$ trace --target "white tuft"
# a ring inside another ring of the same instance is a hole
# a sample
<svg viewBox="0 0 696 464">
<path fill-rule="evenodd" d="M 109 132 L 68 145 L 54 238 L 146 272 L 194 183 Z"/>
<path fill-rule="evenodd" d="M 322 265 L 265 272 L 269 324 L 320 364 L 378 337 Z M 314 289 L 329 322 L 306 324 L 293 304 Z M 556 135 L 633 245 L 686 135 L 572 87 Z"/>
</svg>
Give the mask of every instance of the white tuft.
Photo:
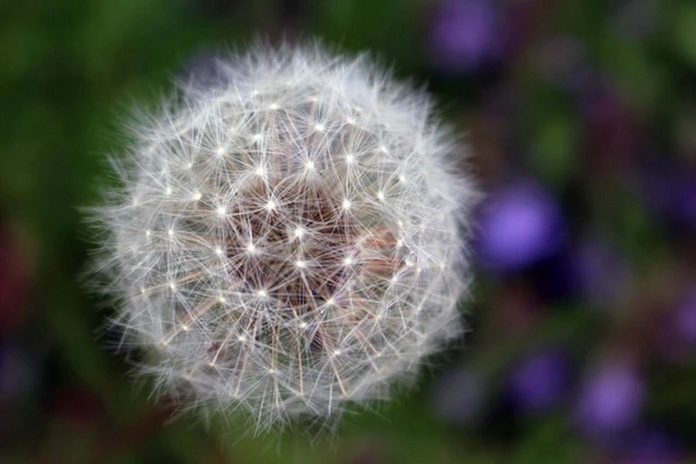
<svg viewBox="0 0 696 464">
<path fill-rule="evenodd" d="M 144 371 L 157 377 L 157 386 L 191 406 L 202 406 L 223 413 L 242 408 L 254 418 L 258 431 L 302 416 L 323 419 L 337 416 L 347 405 L 388 397 L 390 384 L 413 377 L 417 364 L 461 332 L 457 304 L 469 281 L 466 259 L 467 214 L 476 195 L 470 181 L 455 168 L 458 148 L 449 132 L 432 120 L 430 98 L 394 81 L 367 60 L 331 56 L 318 49 L 284 47 L 278 50 L 263 49 L 219 60 L 220 83 L 212 88 L 184 87 L 171 104 L 147 122 L 137 125 L 129 168 L 120 171 L 125 186 L 110 205 L 99 209 L 99 218 L 109 235 L 99 267 L 110 272 L 112 293 L 119 297 L 117 322 L 130 346 L 146 351 Z"/>
</svg>

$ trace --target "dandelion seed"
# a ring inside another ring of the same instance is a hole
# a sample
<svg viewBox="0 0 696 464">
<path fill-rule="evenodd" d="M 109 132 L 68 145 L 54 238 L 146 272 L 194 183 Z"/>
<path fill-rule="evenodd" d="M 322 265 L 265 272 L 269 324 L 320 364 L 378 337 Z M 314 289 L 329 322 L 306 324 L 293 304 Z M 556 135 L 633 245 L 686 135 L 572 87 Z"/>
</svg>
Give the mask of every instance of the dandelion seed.
<svg viewBox="0 0 696 464">
<path fill-rule="evenodd" d="M 391 383 L 408 378 L 422 360 L 460 333 L 458 302 L 469 280 L 466 256 L 455 254 L 466 247 L 467 216 L 476 195 L 467 176 L 453 172 L 459 153 L 455 138 L 431 116 L 427 97 L 394 82 L 368 60 L 331 56 L 319 49 L 286 46 L 274 51 L 260 46 L 252 53 L 221 58 L 217 70 L 222 78 L 213 87 L 185 86 L 156 114 L 135 125 L 133 145 L 141 148 L 140 157 L 126 158 L 122 181 L 129 196 L 113 195 L 114 203 L 101 209 L 100 220 L 109 235 L 96 267 L 105 270 L 118 303 L 116 322 L 124 335 L 124 345 L 140 350 L 144 371 L 153 374 L 160 392 L 181 399 L 182 407 L 200 406 L 212 413 L 243 409 L 260 431 L 296 420 L 331 421 L 354 403 L 383 398 Z"/>
</svg>

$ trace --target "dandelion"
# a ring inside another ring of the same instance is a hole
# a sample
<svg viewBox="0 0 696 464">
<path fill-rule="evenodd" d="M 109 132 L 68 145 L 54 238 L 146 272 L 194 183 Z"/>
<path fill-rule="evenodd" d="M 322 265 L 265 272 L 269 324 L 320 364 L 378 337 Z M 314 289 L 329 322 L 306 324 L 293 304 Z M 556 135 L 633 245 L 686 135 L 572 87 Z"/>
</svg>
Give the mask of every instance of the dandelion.
<svg viewBox="0 0 696 464">
<path fill-rule="evenodd" d="M 135 125 L 134 143 L 121 174 L 123 187 L 109 205 L 98 208 L 99 223 L 108 234 L 98 266 L 110 274 L 109 290 L 119 298 L 115 324 L 123 331 L 125 344 L 146 354 L 142 371 L 154 376 L 161 392 L 180 398 L 183 405 L 225 414 L 239 409 L 247 411 L 259 431 L 300 418 L 326 420 L 337 417 L 348 406 L 388 397 L 391 384 L 412 378 L 423 359 L 460 333 L 457 304 L 468 283 L 465 243 L 468 232 L 467 215 L 475 195 L 470 180 L 455 168 L 453 137 L 432 119 L 430 98 L 388 78 L 365 58 L 334 57 L 317 48 L 283 47 L 274 51 L 261 47 L 247 54 L 219 59 L 219 80 L 210 88 L 182 85 L 176 99 L 147 121 Z"/>
</svg>

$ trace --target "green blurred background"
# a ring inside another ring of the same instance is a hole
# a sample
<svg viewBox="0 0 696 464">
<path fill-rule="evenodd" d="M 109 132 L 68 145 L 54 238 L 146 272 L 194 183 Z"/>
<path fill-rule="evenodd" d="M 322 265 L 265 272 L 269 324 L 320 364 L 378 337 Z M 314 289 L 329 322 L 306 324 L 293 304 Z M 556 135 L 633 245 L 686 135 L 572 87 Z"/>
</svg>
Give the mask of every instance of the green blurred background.
<svg viewBox="0 0 696 464">
<path fill-rule="evenodd" d="M 2 1 L 0 10 L 0 462 L 327 463 L 696 463 L 696 30 L 696 3 L 687 1 L 415 0 L 51 0 Z M 124 357 L 112 354 L 99 330 L 112 310 L 79 283 L 93 245 L 79 207 L 93 205 L 110 179 L 105 159 L 123 148 L 122 124 L 136 103 L 150 105 L 172 89 L 171 78 L 203 76 L 211 55 L 230 47 L 242 47 L 258 36 L 271 40 L 317 37 L 346 52 L 371 50 L 401 77 L 413 77 L 435 94 L 445 119 L 466 136 L 472 154 L 471 167 L 487 197 L 477 211 L 474 293 L 461 310 L 471 329 L 463 341 L 430 361 L 415 389 L 398 392 L 392 402 L 349 415 L 333 437 L 297 431 L 252 438 L 236 424 L 209 423 L 195 416 L 173 417 L 168 401 L 149 398 L 149 385 L 131 381 Z"/>
</svg>

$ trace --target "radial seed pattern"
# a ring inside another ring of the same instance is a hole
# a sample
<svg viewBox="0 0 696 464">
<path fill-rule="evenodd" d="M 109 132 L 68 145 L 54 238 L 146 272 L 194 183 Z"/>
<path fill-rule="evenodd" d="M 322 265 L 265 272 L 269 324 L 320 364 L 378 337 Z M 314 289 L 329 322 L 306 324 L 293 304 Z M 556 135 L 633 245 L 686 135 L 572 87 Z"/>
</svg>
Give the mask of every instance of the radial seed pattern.
<svg viewBox="0 0 696 464">
<path fill-rule="evenodd" d="M 210 89 L 184 85 L 177 101 L 145 123 L 138 123 L 129 168 L 120 170 L 125 189 L 99 214 L 110 235 L 102 267 L 113 274 L 111 289 L 122 301 L 116 320 L 129 344 L 145 350 L 144 370 L 155 375 L 162 390 L 180 396 L 184 404 L 205 406 L 222 412 L 240 408 L 248 410 L 260 429 L 301 416 L 327 418 L 341 411 L 347 404 L 386 397 L 390 383 L 413 374 L 420 360 L 460 332 L 456 304 L 468 282 L 463 241 L 466 234 L 465 216 L 474 195 L 468 180 L 452 168 L 453 145 L 448 133 L 431 122 L 429 99 L 389 80 L 364 59 L 335 58 L 316 50 L 288 48 L 275 51 L 262 50 L 218 61 L 219 82 Z"/>
</svg>

